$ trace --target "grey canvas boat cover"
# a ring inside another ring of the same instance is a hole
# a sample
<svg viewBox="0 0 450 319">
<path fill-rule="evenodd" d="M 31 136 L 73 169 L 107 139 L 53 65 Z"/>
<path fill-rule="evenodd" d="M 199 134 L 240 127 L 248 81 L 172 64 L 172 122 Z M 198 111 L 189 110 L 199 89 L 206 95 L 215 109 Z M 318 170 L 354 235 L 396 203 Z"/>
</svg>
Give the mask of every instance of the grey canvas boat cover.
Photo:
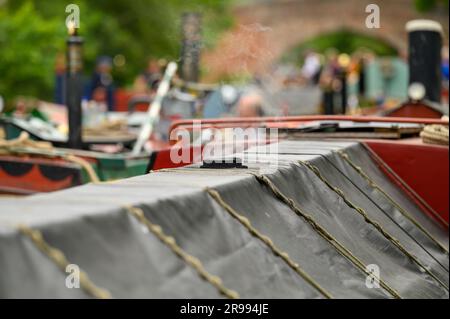
<svg viewBox="0 0 450 319">
<path fill-rule="evenodd" d="M 83 298 L 102 297 L 125 298 L 350 298 L 449 298 L 448 285 L 449 279 L 448 230 L 426 215 L 382 173 L 363 145 L 355 142 L 319 141 L 287 141 L 279 142 L 277 154 L 266 154 L 264 145 L 246 150 L 244 164 L 249 168 L 223 169 L 203 169 L 198 165 L 155 172 L 145 175 L 109 183 L 91 184 L 53 193 L 36 195 L 25 198 L 0 198 L 0 298 Z M 390 196 L 388 197 L 372 185 L 344 158 L 344 153 Z M 81 271 L 79 277 L 71 277 L 77 268 Z"/>
</svg>

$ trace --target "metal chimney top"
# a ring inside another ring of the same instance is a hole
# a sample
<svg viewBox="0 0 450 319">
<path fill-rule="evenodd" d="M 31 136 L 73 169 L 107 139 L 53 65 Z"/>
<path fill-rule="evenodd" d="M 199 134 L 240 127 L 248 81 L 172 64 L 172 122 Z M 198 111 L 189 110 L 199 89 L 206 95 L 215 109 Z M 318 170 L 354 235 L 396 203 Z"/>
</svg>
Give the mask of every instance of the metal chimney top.
<svg viewBox="0 0 450 319">
<path fill-rule="evenodd" d="M 408 22 L 407 22 L 405 27 L 407 32 L 422 31 L 432 31 L 437 32 L 443 35 L 444 33 L 442 26 L 439 22 L 433 20 L 421 19 L 415 19 L 417 20 L 412 20 Z"/>
</svg>

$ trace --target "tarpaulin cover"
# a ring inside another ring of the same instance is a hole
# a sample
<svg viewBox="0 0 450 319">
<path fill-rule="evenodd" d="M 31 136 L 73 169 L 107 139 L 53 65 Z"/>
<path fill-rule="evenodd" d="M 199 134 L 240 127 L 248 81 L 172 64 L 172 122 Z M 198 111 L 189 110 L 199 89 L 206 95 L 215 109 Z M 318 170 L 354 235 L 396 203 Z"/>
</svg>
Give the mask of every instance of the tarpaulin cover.
<svg viewBox="0 0 450 319">
<path fill-rule="evenodd" d="M 268 145 L 246 151 L 248 169 L 203 169 L 196 165 L 184 168 L 167 170 L 110 183 L 90 184 L 54 193 L 36 195 L 21 199 L 7 198 L 0 199 L 0 297 L 92 298 L 86 289 L 67 288 L 66 273 L 28 237 L 18 230 L 17 226 L 22 224 L 41 232 L 46 243 L 62 252 L 68 261 L 80 267 L 95 285 L 108 291 L 115 298 L 222 298 L 219 290 L 151 232 L 124 207 L 140 207 L 148 220 L 157 225 L 187 253 L 199 259 L 207 272 L 220 278 L 223 286 L 238 293 L 241 298 L 322 298 L 326 296 L 317 287 L 321 287 L 334 298 L 393 298 L 386 288 L 367 284 L 368 276 L 305 219 L 299 216 L 266 185 L 262 184 L 252 173 L 266 176 L 275 187 L 305 212 L 364 265 L 377 265 L 380 279 L 404 298 L 448 298 L 448 255 L 437 245 L 436 241 L 448 249 L 448 231 L 428 217 L 400 190 L 383 175 L 362 145 L 351 142 L 284 141 L 278 144 L 277 154 L 261 154 Z M 341 149 L 430 233 L 433 240 L 400 213 L 394 204 L 373 187 L 338 154 Z M 253 229 L 273 244 L 268 244 L 237 219 L 221 204 L 206 192 L 206 188 L 215 190 L 234 211 L 247 218 Z M 341 195 L 364 211 L 370 220 L 378 224 L 416 259 L 406 255 L 397 245 L 346 202 Z M 307 161 L 316 166 L 324 179 L 343 193 L 331 189 L 315 172 L 298 161 Z M 274 251 L 273 247 L 288 254 L 283 258 Z M 288 263 L 287 259 L 298 265 L 297 269 Z M 300 274 L 299 268 L 310 280 Z"/>
</svg>

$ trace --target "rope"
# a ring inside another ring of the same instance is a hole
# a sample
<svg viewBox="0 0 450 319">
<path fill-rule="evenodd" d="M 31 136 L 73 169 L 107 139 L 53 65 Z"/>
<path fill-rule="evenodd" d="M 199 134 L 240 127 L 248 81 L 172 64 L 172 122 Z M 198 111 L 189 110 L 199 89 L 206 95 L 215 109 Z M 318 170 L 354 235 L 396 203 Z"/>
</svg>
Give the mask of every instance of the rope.
<svg viewBox="0 0 450 319">
<path fill-rule="evenodd" d="M 130 206 L 125 206 L 126 210 L 142 224 L 146 226 L 146 228 L 171 250 L 174 254 L 184 261 L 187 265 L 193 268 L 201 278 L 209 283 L 217 289 L 219 293 L 228 298 L 233 299 L 239 298 L 239 294 L 232 290 L 226 288 L 219 277 L 212 275 L 205 269 L 200 260 L 184 251 L 176 242 L 174 238 L 165 234 L 160 226 L 152 223 L 144 214 L 143 210 L 141 208 Z"/>
<path fill-rule="evenodd" d="M 28 133 L 24 131 L 22 131 L 19 136 L 15 139 L 6 140 L 2 139 L 0 139 L 0 153 L 4 153 L 3 151 L 7 152 L 10 148 L 17 147 L 28 147 L 40 149 L 45 149 L 49 150 L 53 148 L 52 144 L 50 142 L 42 141 L 35 141 L 30 138 Z"/>
<path fill-rule="evenodd" d="M 83 136 L 132 136 L 127 129 L 127 124 L 126 119 L 118 119 L 116 120 L 105 120 L 100 123 L 94 127 L 83 127 Z"/>
<path fill-rule="evenodd" d="M 323 288 L 296 263 L 289 257 L 288 253 L 283 251 L 276 247 L 271 239 L 267 236 L 262 234 L 255 228 L 250 223 L 249 219 L 240 214 L 228 204 L 226 203 L 217 191 L 213 189 L 207 188 L 206 191 L 216 202 L 219 205 L 234 218 L 240 222 L 248 231 L 251 235 L 260 240 L 270 248 L 275 256 L 279 257 L 291 268 L 298 274 L 308 283 L 321 293 L 324 297 L 328 299 L 333 299 L 332 295 Z"/>
<path fill-rule="evenodd" d="M 397 209 L 402 215 L 410 221 L 441 249 L 444 253 L 448 255 L 449 251 L 436 239 L 409 213 L 404 209 L 385 191 L 372 179 L 364 172 L 362 168 L 355 163 L 350 159 L 349 155 L 342 151 L 338 151 L 338 153 L 341 157 L 343 159 L 356 171 L 357 171 L 359 175 L 363 177 L 372 188 L 374 188 L 383 194 L 385 198 L 389 200 Z"/>
<path fill-rule="evenodd" d="M 286 196 L 265 176 L 251 173 L 258 181 L 266 186 L 271 190 L 275 197 L 284 203 L 297 215 L 305 220 L 313 229 L 315 231 L 330 244 L 344 257 L 354 264 L 357 268 L 368 276 L 373 276 L 367 269 L 367 266 L 341 243 L 335 238 L 325 229 L 314 220 L 310 215 L 305 212 L 295 204 L 294 200 Z M 402 299 L 398 292 L 387 284 L 385 281 L 380 278 L 380 286 L 382 287 L 396 299 Z"/>
<path fill-rule="evenodd" d="M 79 165 L 85 170 L 89 177 L 92 183 L 100 183 L 100 180 L 97 174 L 91 164 L 86 160 L 80 157 L 73 155 L 70 154 L 66 155 L 62 155 L 61 157 L 66 160 L 75 163 Z"/>
<path fill-rule="evenodd" d="M 328 180 L 324 178 L 319 169 L 315 166 L 307 162 L 299 161 L 299 163 L 303 165 L 309 169 L 320 179 L 333 191 L 341 197 L 347 205 L 358 213 L 364 218 L 365 222 L 375 227 L 375 229 L 387 239 L 405 255 L 413 261 L 419 268 L 423 270 L 448 291 L 449 290 L 448 286 L 444 283 L 425 266 L 412 254 L 405 249 L 400 241 L 391 235 L 377 222 L 371 219 L 368 215 L 362 208 L 357 206 L 349 200 L 343 192 L 343 191 L 338 188 L 333 186 Z"/>
<path fill-rule="evenodd" d="M 41 232 L 37 230 L 32 229 L 24 225 L 20 225 L 18 228 L 21 233 L 28 237 L 39 250 L 43 253 L 60 269 L 64 272 L 69 264 L 70 264 L 66 258 L 62 251 L 52 247 L 47 243 L 45 241 Z M 90 295 L 95 298 L 102 299 L 110 299 L 112 295 L 108 291 L 95 285 L 84 271 L 80 271 L 80 286 L 84 291 Z"/>
<path fill-rule="evenodd" d="M 67 154 L 60 151 L 56 151 L 53 147 L 51 143 L 44 141 L 35 141 L 30 138 L 28 132 L 22 131 L 18 138 L 9 140 L 0 140 L 0 154 L 36 154 L 47 157 L 52 158 L 58 157 L 79 165 L 84 169 L 93 183 L 99 183 L 100 179 L 90 163 L 86 160 L 80 157 L 71 154 Z"/>
<path fill-rule="evenodd" d="M 436 124 L 431 124 L 433 125 L 426 125 L 422 131 L 421 130 L 420 136 L 422 139 L 424 143 L 428 144 L 449 145 L 449 130 L 448 126 Z"/>
</svg>

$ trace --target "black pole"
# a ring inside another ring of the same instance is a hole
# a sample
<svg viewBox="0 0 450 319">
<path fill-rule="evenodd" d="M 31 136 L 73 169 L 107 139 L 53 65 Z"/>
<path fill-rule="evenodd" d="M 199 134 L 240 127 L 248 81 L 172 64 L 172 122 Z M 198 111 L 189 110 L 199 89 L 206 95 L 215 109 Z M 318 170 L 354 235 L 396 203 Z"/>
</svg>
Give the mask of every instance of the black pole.
<svg viewBox="0 0 450 319">
<path fill-rule="evenodd" d="M 201 27 L 202 21 L 200 13 L 188 12 L 190 13 L 184 13 L 182 17 L 182 43 L 181 52 L 180 77 L 184 80 L 190 82 L 198 82 L 200 74 L 200 66 L 201 38 Z"/>
<path fill-rule="evenodd" d="M 363 57 L 359 62 L 359 73 L 358 90 L 359 94 L 361 97 L 365 97 L 366 89 L 365 67 L 365 61 Z"/>
<path fill-rule="evenodd" d="M 82 114 L 81 103 L 83 87 L 82 86 L 82 70 L 83 66 L 82 61 L 82 51 L 83 39 L 76 34 L 76 29 L 69 30 L 69 36 L 67 40 L 67 55 L 66 90 L 66 102 L 68 110 L 68 125 L 69 129 L 68 140 L 68 147 L 75 149 L 82 149 Z"/>
<path fill-rule="evenodd" d="M 341 98 L 342 110 L 342 114 L 346 114 L 346 111 L 348 102 L 347 81 L 347 73 L 345 69 L 343 67 L 339 74 L 340 78 L 342 87 L 341 88 Z"/>
<path fill-rule="evenodd" d="M 412 20 L 405 25 L 409 35 L 409 83 L 421 83 L 426 89 L 425 98 L 431 101 L 441 103 L 441 61 L 442 39 L 442 26 L 437 22 L 430 20 Z"/>
</svg>

